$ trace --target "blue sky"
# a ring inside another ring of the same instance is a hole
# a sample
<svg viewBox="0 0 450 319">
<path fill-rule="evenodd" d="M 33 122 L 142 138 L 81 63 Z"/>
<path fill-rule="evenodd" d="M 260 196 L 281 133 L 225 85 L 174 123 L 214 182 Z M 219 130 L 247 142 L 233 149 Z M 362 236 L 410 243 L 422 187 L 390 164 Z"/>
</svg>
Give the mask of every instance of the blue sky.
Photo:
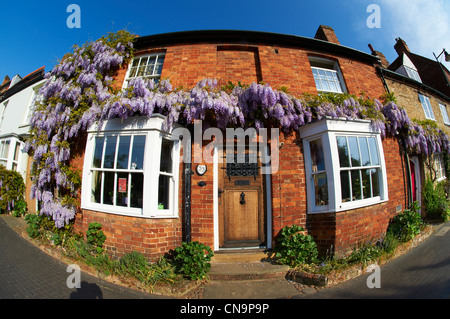
<svg viewBox="0 0 450 319">
<path fill-rule="evenodd" d="M 144 1 L 140 0 L 126 1 L 88 1 L 84 0 L 34 1 L 14 1 L 0 0 L 0 30 L 2 30 L 2 44 L 0 48 L 0 84 L 5 75 L 13 76 L 17 74 L 24 76 L 42 66 L 49 72 L 64 54 L 71 51 L 73 45 L 96 39 L 109 32 L 125 29 L 142 36 L 161 33 L 190 30 L 225 29 L 251 30 L 290 34 L 313 38 L 319 25 L 323 24 L 333 27 L 341 44 L 369 53 L 368 43 L 371 43 L 375 49 L 384 53 L 391 63 L 397 56 L 393 47 L 396 37 L 402 37 L 412 51 L 431 58 L 445 47 L 450 53 L 450 0 L 376 0 L 308 1 L 292 0 L 260 1 L 248 0 L 197 1 L 192 0 Z M 65 12 L 71 3 L 79 5 L 81 12 L 81 28 L 68 28 L 66 22 L 71 13 Z M 371 3 L 380 7 L 380 28 L 369 28 L 366 21 L 373 12 L 367 12 L 367 8 Z"/>
</svg>

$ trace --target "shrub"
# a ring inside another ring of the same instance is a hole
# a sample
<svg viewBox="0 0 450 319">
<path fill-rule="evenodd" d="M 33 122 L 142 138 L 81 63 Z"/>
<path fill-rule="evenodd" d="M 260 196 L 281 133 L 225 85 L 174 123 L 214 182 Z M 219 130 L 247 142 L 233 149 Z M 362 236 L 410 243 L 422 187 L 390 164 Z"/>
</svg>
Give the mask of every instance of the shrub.
<svg viewBox="0 0 450 319">
<path fill-rule="evenodd" d="M 438 219 L 445 218 L 448 208 L 447 198 L 446 193 L 445 186 L 445 182 L 441 182 L 433 183 L 432 179 L 427 179 L 424 184 L 423 197 L 423 205 L 427 215 L 427 218 L 434 219 Z"/>
<path fill-rule="evenodd" d="M 25 185 L 22 177 L 20 173 L 11 170 L 7 170 L 3 165 L 0 165 L 0 210 L 3 212 L 8 212 L 13 210 L 16 204 L 24 200 Z"/>
<path fill-rule="evenodd" d="M 190 243 L 183 242 L 181 246 L 176 248 L 172 252 L 172 262 L 175 267 L 176 272 L 181 274 L 186 277 L 190 278 L 192 280 L 196 280 L 205 278 L 211 266 L 209 262 L 214 254 L 210 247 L 196 241 L 194 242 L 188 242 Z"/>
<path fill-rule="evenodd" d="M 392 218 L 388 227 L 387 233 L 391 232 L 395 236 L 401 241 L 408 241 L 415 236 L 419 234 L 424 224 L 419 212 L 419 207 L 415 201 L 411 206 L 410 209 L 406 209 L 402 212 Z"/>
<path fill-rule="evenodd" d="M 41 219 L 39 215 L 35 214 L 29 214 L 25 216 L 25 218 L 27 225 L 26 232 L 30 238 L 38 238 L 42 236 L 42 232 Z"/>
<path fill-rule="evenodd" d="M 93 250 L 99 254 L 103 253 L 103 245 L 106 239 L 106 237 L 101 229 L 102 225 L 99 222 L 89 223 L 88 229 L 86 232 L 87 244 L 91 246 Z"/>
<path fill-rule="evenodd" d="M 16 217 L 20 217 L 26 215 L 27 211 L 27 203 L 22 199 L 21 199 L 15 203 L 12 213 L 12 215 Z"/>
<path fill-rule="evenodd" d="M 286 226 L 280 231 L 280 236 L 277 240 L 277 245 L 274 247 L 275 257 L 280 263 L 292 266 L 297 266 L 304 263 L 313 263 L 317 261 L 318 255 L 317 246 L 312 236 L 303 234 L 304 229 L 296 225 L 291 226 Z"/>
</svg>

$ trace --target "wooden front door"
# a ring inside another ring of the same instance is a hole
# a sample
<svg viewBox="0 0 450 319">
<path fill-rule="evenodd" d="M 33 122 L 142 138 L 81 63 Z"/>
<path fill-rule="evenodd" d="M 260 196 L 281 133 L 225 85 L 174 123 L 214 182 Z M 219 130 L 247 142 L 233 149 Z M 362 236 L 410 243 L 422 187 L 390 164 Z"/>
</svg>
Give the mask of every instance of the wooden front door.
<svg viewBox="0 0 450 319">
<path fill-rule="evenodd" d="M 226 156 L 223 163 L 219 165 L 219 241 L 219 248 L 257 247 L 265 245 L 265 217 L 263 180 L 260 170 L 260 163 L 248 163 L 248 156 L 246 156 L 246 163 L 238 163 L 235 159 L 234 163 L 226 163 Z"/>
</svg>

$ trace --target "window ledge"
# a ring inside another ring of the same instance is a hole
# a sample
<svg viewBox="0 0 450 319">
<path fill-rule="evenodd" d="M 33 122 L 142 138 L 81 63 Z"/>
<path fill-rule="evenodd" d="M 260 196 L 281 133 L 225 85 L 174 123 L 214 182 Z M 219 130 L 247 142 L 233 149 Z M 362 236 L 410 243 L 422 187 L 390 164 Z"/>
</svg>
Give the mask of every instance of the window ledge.
<svg viewBox="0 0 450 319">
<path fill-rule="evenodd" d="M 388 201 L 388 199 L 381 199 L 374 202 L 375 201 L 368 201 L 364 203 L 360 203 L 352 205 L 345 205 L 342 208 L 342 204 L 340 208 L 336 209 L 319 210 L 315 211 L 309 211 L 306 213 L 311 214 L 336 213 L 345 212 L 357 209 L 376 205 L 384 203 Z"/>
<path fill-rule="evenodd" d="M 157 215 L 153 216 L 149 215 L 143 215 L 142 213 L 142 209 L 135 208 L 129 209 L 123 209 L 129 211 L 134 209 L 137 213 L 133 213 L 121 211 L 115 207 L 109 207 L 94 205 L 81 205 L 81 209 L 97 212 L 116 215 L 126 216 L 131 217 L 151 219 L 176 219 L 180 217 L 177 215 Z M 137 211 L 141 211 L 138 214 Z"/>
</svg>

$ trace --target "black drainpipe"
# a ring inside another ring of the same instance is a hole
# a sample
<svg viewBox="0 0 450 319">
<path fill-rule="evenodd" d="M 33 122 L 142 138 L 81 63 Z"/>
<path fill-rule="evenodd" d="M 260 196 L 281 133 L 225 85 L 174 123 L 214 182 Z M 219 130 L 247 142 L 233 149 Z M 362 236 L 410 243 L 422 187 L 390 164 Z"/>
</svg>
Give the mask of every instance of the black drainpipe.
<svg viewBox="0 0 450 319">
<path fill-rule="evenodd" d="M 184 164 L 184 174 L 185 180 L 184 184 L 185 190 L 185 202 L 184 206 L 185 216 L 185 236 L 184 241 L 188 243 L 191 242 L 191 177 L 193 173 L 192 170 L 192 165 L 190 162 Z"/>
<path fill-rule="evenodd" d="M 191 192 L 192 184 L 191 180 L 194 173 L 192 170 L 192 141 L 190 137 L 184 144 L 183 150 L 184 168 L 184 188 L 185 192 L 184 205 L 184 212 L 185 222 L 184 226 L 185 230 L 184 242 L 188 243 L 191 242 Z M 189 129 L 190 135 L 193 136 L 193 128 L 188 125 L 187 128 Z"/>
</svg>

